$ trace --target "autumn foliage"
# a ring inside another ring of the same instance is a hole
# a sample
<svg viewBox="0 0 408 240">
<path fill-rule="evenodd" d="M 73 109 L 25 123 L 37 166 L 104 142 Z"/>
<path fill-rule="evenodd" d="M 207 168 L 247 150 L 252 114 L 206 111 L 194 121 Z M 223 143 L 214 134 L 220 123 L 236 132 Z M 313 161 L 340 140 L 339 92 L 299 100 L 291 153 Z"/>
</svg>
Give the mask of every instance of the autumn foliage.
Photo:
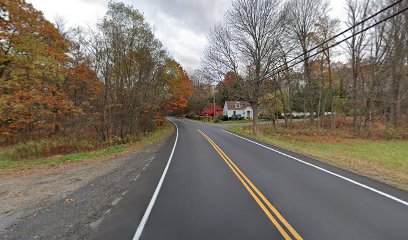
<svg viewBox="0 0 408 240">
<path fill-rule="evenodd" d="M 166 113 L 178 113 L 187 106 L 187 100 L 191 93 L 191 84 L 187 74 L 180 65 L 169 57 L 143 17 L 138 11 L 121 3 L 109 3 L 108 13 L 95 30 L 79 34 L 67 34 L 45 19 L 42 13 L 23 0 L 2 0 L 0 6 L 0 144 L 9 143 L 64 134 L 88 135 L 82 137 L 98 137 L 102 141 L 109 141 L 116 136 L 123 142 L 132 135 L 148 131 L 159 125 Z M 88 41 L 78 41 L 77 37 L 83 35 Z M 133 39 L 133 41 L 120 41 L 120 39 Z M 113 31 L 121 28 L 123 31 Z"/>
<path fill-rule="evenodd" d="M 222 116 L 223 112 L 223 110 L 221 106 L 219 104 L 215 103 L 216 104 L 213 103 L 209 104 L 208 105 L 208 106 L 204 108 L 203 109 L 201 113 L 202 116 L 214 116 L 214 110 L 215 108 L 216 116 Z"/>
<path fill-rule="evenodd" d="M 223 85 L 226 87 L 231 88 L 233 87 L 237 79 L 237 77 L 236 73 L 235 73 L 231 71 L 229 72 L 225 75 L 223 82 Z"/>
<path fill-rule="evenodd" d="M 168 106 L 166 110 L 170 113 L 175 113 L 180 112 L 187 108 L 188 104 L 188 99 L 192 93 L 192 84 L 187 74 L 181 66 L 180 64 L 173 60 L 169 60 L 167 64 L 165 69 L 166 73 L 165 81 L 168 86 L 171 97 L 167 101 Z"/>
<path fill-rule="evenodd" d="M 2 93 L 0 105 L 0 127 L 2 136 L 11 136 L 15 134 L 31 132 L 41 129 L 55 129 L 64 119 L 68 115 L 75 111 L 74 106 L 62 88 L 66 71 L 65 64 L 68 60 L 66 53 L 68 49 L 67 42 L 64 38 L 52 24 L 43 18 L 42 14 L 24 1 L 6 1 L 1 4 L 2 19 L 1 23 L 0 72 L 0 84 Z"/>
</svg>

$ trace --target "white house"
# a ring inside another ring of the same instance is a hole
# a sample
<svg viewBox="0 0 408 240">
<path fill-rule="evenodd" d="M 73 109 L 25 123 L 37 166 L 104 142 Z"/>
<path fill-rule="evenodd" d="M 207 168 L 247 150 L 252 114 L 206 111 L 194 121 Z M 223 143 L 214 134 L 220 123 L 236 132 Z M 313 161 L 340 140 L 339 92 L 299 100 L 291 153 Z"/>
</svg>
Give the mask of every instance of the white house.
<svg viewBox="0 0 408 240">
<path fill-rule="evenodd" d="M 224 105 L 223 111 L 223 115 L 226 116 L 228 116 L 230 118 L 234 115 L 240 115 L 240 116 L 245 118 L 246 119 L 252 119 L 253 117 L 253 110 L 249 102 L 245 101 L 226 101 Z"/>
</svg>

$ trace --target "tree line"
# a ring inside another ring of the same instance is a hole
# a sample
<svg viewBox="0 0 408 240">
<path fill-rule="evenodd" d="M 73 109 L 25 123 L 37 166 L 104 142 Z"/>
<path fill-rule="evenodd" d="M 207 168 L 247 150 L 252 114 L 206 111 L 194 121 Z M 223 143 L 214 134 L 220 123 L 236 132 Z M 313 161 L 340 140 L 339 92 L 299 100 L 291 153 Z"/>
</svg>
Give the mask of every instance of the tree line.
<svg viewBox="0 0 408 240">
<path fill-rule="evenodd" d="M 347 16 L 341 20 L 329 16 L 330 5 L 324 0 L 234 0 L 223 21 L 213 27 L 208 36 L 208 43 L 202 63 L 201 76 L 212 81 L 219 80 L 219 90 L 229 99 L 250 101 L 254 111 L 253 132 L 258 132 L 258 113 L 275 115 L 282 114 L 287 128 L 292 125 L 292 112 L 299 111 L 306 113 L 310 126 L 325 127 L 334 129 L 341 123 L 340 119 L 347 117 L 352 119 L 352 126 L 355 131 L 365 130 L 369 133 L 373 129 L 373 122 L 383 122 L 386 126 L 396 128 L 406 125 L 408 109 L 408 20 L 407 1 L 373 0 L 347 0 L 346 7 Z M 333 38 L 340 30 L 341 22 L 351 30 L 337 38 Z M 340 47 L 330 47 L 342 38 L 349 37 Z M 394 4 L 384 11 L 380 11 L 390 4 Z M 400 12 L 384 21 L 388 16 Z"/>
<path fill-rule="evenodd" d="M 178 112 L 187 107 L 187 99 L 191 94 L 191 81 L 181 65 L 171 57 L 158 39 L 142 14 L 132 7 L 120 2 L 109 2 L 107 13 L 94 28 L 84 29 L 79 27 L 69 28 L 60 20 L 53 24 L 45 19 L 42 13 L 23 0 L 4 0 L 0 4 L 0 143 L 8 143 L 57 135 L 86 134 L 106 142 L 114 136 L 124 142 L 129 138 L 153 130 L 162 123 L 164 115 Z"/>
</svg>

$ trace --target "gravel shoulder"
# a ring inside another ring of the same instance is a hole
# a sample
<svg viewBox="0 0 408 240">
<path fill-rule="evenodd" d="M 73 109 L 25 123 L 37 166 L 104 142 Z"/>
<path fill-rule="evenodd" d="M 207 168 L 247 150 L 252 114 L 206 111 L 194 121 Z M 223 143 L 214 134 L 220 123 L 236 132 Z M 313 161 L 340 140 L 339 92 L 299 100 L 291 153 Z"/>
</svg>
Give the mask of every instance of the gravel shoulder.
<svg viewBox="0 0 408 240">
<path fill-rule="evenodd" d="M 92 161 L 87 161 L 73 165 L 69 164 L 50 169 L 18 176 L 0 176 L 0 239 L 85 239 L 95 229 L 105 216 L 122 198 L 136 181 L 142 172 L 152 161 L 167 138 L 139 151 L 107 159 Z"/>
</svg>

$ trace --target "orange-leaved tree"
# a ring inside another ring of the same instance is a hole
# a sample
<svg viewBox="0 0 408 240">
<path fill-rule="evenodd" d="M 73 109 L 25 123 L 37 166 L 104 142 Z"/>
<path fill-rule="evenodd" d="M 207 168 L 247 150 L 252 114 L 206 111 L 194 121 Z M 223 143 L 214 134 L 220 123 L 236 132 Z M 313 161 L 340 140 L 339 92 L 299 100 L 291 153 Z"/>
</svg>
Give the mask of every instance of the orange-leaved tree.
<svg viewBox="0 0 408 240">
<path fill-rule="evenodd" d="M 179 113 L 186 109 L 188 104 L 188 99 L 192 93 L 192 83 L 190 79 L 185 71 L 180 64 L 173 60 L 169 59 L 162 70 L 162 76 L 165 84 L 165 88 L 163 88 L 167 91 L 166 108 L 166 112 L 173 114 Z"/>
<path fill-rule="evenodd" d="M 27 134 L 31 136 L 39 130 L 59 131 L 60 123 L 66 115 L 72 113 L 74 106 L 63 90 L 62 85 L 66 72 L 65 63 L 68 59 L 66 53 L 68 45 L 66 40 L 54 26 L 44 18 L 42 13 L 23 0 L 3 0 L 0 4 L 0 87 L 1 94 L 0 101 L 0 136 L 8 138 L 18 134 Z"/>
<path fill-rule="evenodd" d="M 78 28 L 69 30 L 65 35 L 68 41 L 68 54 L 70 57 L 66 65 L 66 75 L 63 84 L 64 90 L 76 108 L 81 113 L 79 117 L 84 115 L 89 119 L 96 111 L 100 111 L 101 106 L 98 102 L 103 94 L 103 85 L 92 66 L 91 59 L 83 52 L 82 47 L 83 31 Z"/>
</svg>

